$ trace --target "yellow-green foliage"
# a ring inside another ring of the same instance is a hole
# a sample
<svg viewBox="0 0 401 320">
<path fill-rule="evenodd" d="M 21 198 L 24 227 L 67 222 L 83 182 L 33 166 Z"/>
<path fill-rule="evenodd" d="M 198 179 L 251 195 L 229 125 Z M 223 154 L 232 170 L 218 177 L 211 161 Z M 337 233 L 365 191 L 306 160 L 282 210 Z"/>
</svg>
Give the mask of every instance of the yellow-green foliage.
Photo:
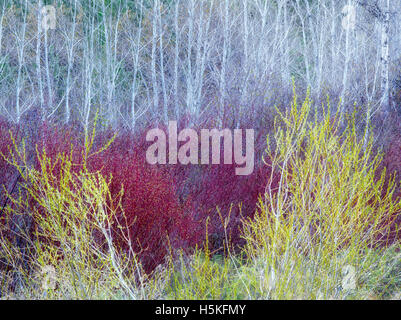
<svg viewBox="0 0 401 320">
<path fill-rule="evenodd" d="M 272 183 L 268 183 L 265 196 L 260 198 L 258 211 L 255 218 L 246 222 L 244 230 L 244 237 L 247 242 L 245 249 L 248 258 L 262 259 L 270 269 L 266 271 L 266 279 L 270 279 L 269 290 L 265 290 L 266 298 L 338 298 L 347 294 L 342 273 L 356 273 L 354 285 L 361 285 L 358 281 L 361 275 L 372 271 L 373 261 L 368 255 L 373 255 L 377 258 L 381 250 L 376 239 L 389 233 L 388 227 L 401 209 L 400 203 L 392 199 L 395 188 L 394 178 L 386 188 L 384 172 L 378 177 L 378 168 L 381 158 L 373 153 L 372 138 L 366 145 L 358 138 L 353 117 L 350 118 L 341 134 L 337 114 L 331 114 L 330 103 L 315 110 L 315 115 L 311 117 L 312 105 L 308 94 L 302 105 L 298 105 L 297 97 L 294 90 L 294 97 L 291 107 L 285 114 L 279 112 L 273 138 L 267 140 L 268 147 L 266 156 L 272 158 L 272 172 L 280 172 L 279 186 L 274 190 Z M 270 148 L 273 142 L 276 149 Z"/>
<path fill-rule="evenodd" d="M 26 158 L 24 142 L 20 148 L 14 141 L 14 148 L 7 160 L 19 170 L 22 178 L 20 195 L 14 198 L 8 195 L 14 205 L 8 207 L 6 213 L 11 221 L 18 217 L 35 230 L 25 234 L 26 228 L 21 228 L 18 236 L 24 240 L 24 246 L 7 243 L 6 239 L 1 239 L 1 251 L 4 260 L 8 261 L 14 270 L 19 269 L 24 278 L 23 283 L 30 288 L 22 291 L 27 299 L 31 296 L 57 298 L 86 298 L 117 297 L 144 298 L 144 292 L 140 290 L 144 276 L 133 252 L 123 253 L 114 247 L 113 236 L 126 237 L 125 229 L 116 224 L 115 213 L 123 214 L 120 202 L 123 191 L 113 198 L 108 187 L 112 177 L 106 179 L 98 172 L 89 172 L 85 164 L 91 153 L 94 138 L 88 137 L 85 143 L 86 147 L 78 164 L 72 161 L 73 148 L 69 154 L 59 153 L 55 159 L 48 156 L 45 149 L 37 153 L 39 169 L 29 167 Z M 28 264 L 30 268 L 20 268 L 16 260 L 17 255 L 21 264 Z M 55 280 L 51 284 L 45 283 L 49 278 L 49 272 Z M 32 199 L 35 206 L 30 206 L 28 199 Z M 116 230 L 121 230 L 121 234 L 116 234 Z"/>
<path fill-rule="evenodd" d="M 401 203 L 392 198 L 397 185 L 393 178 L 385 183 L 385 172 L 378 173 L 381 157 L 373 152 L 372 139 L 364 141 L 358 137 L 353 116 L 340 131 L 337 114 L 331 114 L 330 103 L 314 110 L 308 96 L 300 106 L 294 91 L 294 99 L 290 109 L 284 114 L 279 112 L 273 137 L 267 139 L 266 156 L 271 159 L 272 175 L 267 178 L 266 193 L 259 199 L 259 208 L 254 219 L 244 222 L 243 235 L 246 243 L 240 255 L 232 255 L 229 243 L 225 247 L 225 255 L 210 255 L 207 242 L 204 250 L 197 250 L 190 256 L 180 255 L 165 265 L 159 266 L 150 277 L 144 275 L 134 253 L 123 253 L 113 246 L 111 227 L 118 222 L 113 219 L 116 212 L 122 212 L 120 201 L 122 194 L 112 199 L 109 189 L 110 177 L 106 179 L 101 174 L 89 172 L 85 164 L 91 153 L 94 133 L 85 139 L 85 149 L 78 169 L 72 159 L 73 150 L 68 154 L 59 154 L 56 159 L 49 158 L 44 150 L 37 153 L 40 165 L 39 169 L 30 168 L 27 163 L 24 144 L 19 148 L 15 142 L 7 160 L 19 169 L 22 179 L 22 192 L 12 200 L 13 206 L 7 206 L 7 214 L 18 225 L 35 222 L 35 235 L 23 235 L 23 228 L 15 232 L 26 241 L 24 246 L 8 242 L 6 238 L 0 238 L 0 259 L 13 268 L 10 273 L 0 273 L 1 290 L 7 293 L 8 283 L 20 277 L 19 287 L 10 294 L 20 298 L 112 298 L 227 299 L 342 299 L 347 298 L 370 299 L 399 297 L 401 293 L 401 268 L 400 243 L 385 247 L 388 227 L 401 210 Z M 27 193 L 38 205 L 27 212 Z M 278 173 L 280 177 L 279 185 L 272 181 L 272 176 Z M 126 237 L 121 225 L 113 230 L 121 230 L 121 237 Z"/>
<path fill-rule="evenodd" d="M 223 260 L 219 261 L 211 260 L 209 256 L 200 251 L 196 251 L 193 256 L 186 258 L 181 254 L 178 262 L 177 260 L 171 267 L 171 279 L 169 285 L 168 283 L 167 291 L 169 298 L 178 299 L 223 299 L 226 295 L 224 291 L 225 287 L 228 283 L 229 272 L 228 267 L 228 260 Z"/>
</svg>

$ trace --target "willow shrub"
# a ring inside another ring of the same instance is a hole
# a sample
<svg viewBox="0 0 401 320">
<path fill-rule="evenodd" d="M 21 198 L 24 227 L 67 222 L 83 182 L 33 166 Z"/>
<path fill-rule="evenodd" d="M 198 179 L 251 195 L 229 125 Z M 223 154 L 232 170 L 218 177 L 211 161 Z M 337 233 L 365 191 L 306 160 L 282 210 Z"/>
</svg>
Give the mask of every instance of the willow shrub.
<svg viewBox="0 0 401 320">
<path fill-rule="evenodd" d="M 373 152 L 372 139 L 365 141 L 359 138 L 355 128 L 355 122 L 352 116 L 340 125 L 338 113 L 332 113 L 329 102 L 313 110 L 311 101 L 308 94 L 300 106 L 294 89 L 294 98 L 290 108 L 284 113 L 278 112 L 273 137 L 267 137 L 266 156 L 272 164 L 272 174 L 280 172 L 280 182 L 278 186 L 267 185 L 265 196 L 259 199 L 259 207 L 254 219 L 245 221 L 243 233 L 246 243 L 244 249 L 247 256 L 256 261 L 264 261 L 261 276 L 260 294 L 266 298 L 342 298 L 350 296 L 367 284 L 366 280 L 377 268 L 382 253 L 387 250 L 387 241 L 395 231 L 394 222 L 400 212 L 401 204 L 393 195 L 398 186 L 393 178 L 386 181 L 386 171 L 378 172 L 382 156 Z"/>
<path fill-rule="evenodd" d="M 13 138 L 14 149 L 9 148 L 9 155 L 5 160 L 18 169 L 21 177 L 19 196 L 8 195 L 12 204 L 7 207 L 6 213 L 10 221 L 24 221 L 24 227 L 17 230 L 20 241 L 11 241 L 7 242 L 5 238 L 1 239 L 1 251 L 4 259 L 11 265 L 13 273 L 19 273 L 20 283 L 13 291 L 27 297 L 74 298 L 115 297 L 144 298 L 144 274 L 135 252 L 131 251 L 122 252 L 114 243 L 113 237 L 119 236 L 129 241 L 125 225 L 117 225 L 116 214 L 123 214 L 121 203 L 123 189 L 117 194 L 111 194 L 110 189 L 111 177 L 105 177 L 99 172 L 92 172 L 87 167 L 87 160 L 107 148 L 111 141 L 98 151 L 92 151 L 94 131 L 91 139 L 87 137 L 79 164 L 73 160 L 74 151 L 58 153 L 56 157 L 47 155 L 46 148 L 40 151 L 37 147 L 37 159 L 39 166 L 31 167 L 27 161 L 24 142 L 19 146 Z M 115 230 L 121 230 L 121 234 L 117 235 Z"/>
</svg>

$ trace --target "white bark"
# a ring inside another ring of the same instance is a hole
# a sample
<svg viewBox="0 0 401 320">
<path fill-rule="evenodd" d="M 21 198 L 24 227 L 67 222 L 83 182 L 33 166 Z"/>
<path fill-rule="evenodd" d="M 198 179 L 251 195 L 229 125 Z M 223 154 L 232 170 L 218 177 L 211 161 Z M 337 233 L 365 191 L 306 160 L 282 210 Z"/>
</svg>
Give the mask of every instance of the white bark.
<svg viewBox="0 0 401 320">
<path fill-rule="evenodd" d="M 27 22 L 28 2 L 29 1 L 25 0 L 25 10 L 23 15 L 23 19 L 20 33 L 16 33 L 17 46 L 18 58 L 18 66 L 16 86 L 16 95 L 15 99 L 16 101 L 16 105 L 15 114 L 16 122 L 19 123 L 21 116 L 23 111 L 21 107 L 20 98 L 21 93 L 23 84 L 23 77 L 22 70 L 24 65 L 25 55 L 25 50 L 26 42 L 25 44 L 26 30 Z"/>
<path fill-rule="evenodd" d="M 71 28 L 71 32 L 69 36 L 67 36 L 67 60 L 68 62 L 66 84 L 66 90 L 65 97 L 66 95 L 65 110 L 65 121 L 67 124 L 70 120 L 71 114 L 70 100 L 71 82 L 71 74 L 74 61 L 74 57 L 75 37 L 76 28 L 77 6 L 77 0 L 74 0 L 74 8 L 73 19 Z"/>
<path fill-rule="evenodd" d="M 50 70 L 49 61 L 48 46 L 49 48 L 48 37 L 48 30 L 44 30 L 44 46 L 45 60 L 45 64 L 46 78 L 48 95 L 47 110 L 49 110 L 49 108 L 54 108 L 53 103 L 54 105 L 53 97 L 53 93 L 52 88 Z"/>
<path fill-rule="evenodd" d="M 224 109 L 228 104 L 233 108 L 227 116 L 237 128 L 244 117 L 263 122 L 261 115 L 267 106 L 284 102 L 291 90 L 291 76 L 295 79 L 297 87 L 311 86 L 315 102 L 329 92 L 342 98 L 343 104 L 353 103 L 356 99 L 372 101 L 372 115 L 377 102 L 387 109 L 391 99 L 392 85 L 399 73 L 396 69 L 401 49 L 400 15 L 401 5 L 397 2 L 381 0 L 376 7 L 376 0 L 220 0 L 173 0 L 167 4 L 159 0 L 145 1 L 109 0 L 85 2 L 81 0 L 70 1 L 65 15 L 57 0 L 57 28 L 45 35 L 32 8 L 37 9 L 38 1 L 25 0 L 11 7 L 11 1 L 0 1 L 0 68 L 1 112 L 16 121 L 35 102 L 47 116 L 56 115 L 66 122 L 79 119 L 83 124 L 88 123 L 92 108 L 100 108 L 102 119 L 115 123 L 122 119 L 132 128 L 139 128 L 147 121 L 158 119 L 165 122 L 173 113 L 177 121 L 185 113 L 194 121 L 207 115 L 221 123 Z M 350 4 L 358 10 L 358 24 L 355 30 L 343 28 L 341 23 L 343 7 Z M 27 16 L 22 13 L 21 5 L 28 8 Z M 366 63 L 371 76 L 366 80 Z M 65 102 L 64 110 L 57 107 Z M 391 5 L 391 14 L 385 8 Z M 368 87 L 369 97 L 365 96 Z"/>
<path fill-rule="evenodd" d="M 296 0 L 294 7 L 298 16 L 299 20 L 301 24 L 302 42 L 303 56 L 305 71 L 305 81 L 307 86 L 311 88 L 310 61 L 310 57 L 307 46 L 309 42 L 308 42 L 306 34 L 306 28 L 307 28 L 304 14 L 302 10 L 300 0 Z"/>
<path fill-rule="evenodd" d="M 194 25 L 195 7 L 195 0 L 189 0 L 188 9 L 188 37 L 187 42 L 186 65 L 187 68 L 186 73 L 186 105 L 190 114 L 193 115 L 195 110 L 194 109 L 194 94 L 193 90 L 192 59 L 192 52 L 194 44 L 193 37 L 194 28 L 193 23 Z"/>
<path fill-rule="evenodd" d="M 175 4 L 174 15 L 174 31 L 175 35 L 174 66 L 174 94 L 175 112 L 176 120 L 178 120 L 180 115 L 179 94 L 178 90 L 179 76 L 179 59 L 180 43 L 181 33 L 179 27 L 179 20 L 178 22 L 179 16 L 180 0 L 177 0 Z"/>
<path fill-rule="evenodd" d="M 229 44 L 230 40 L 229 29 L 229 13 L 228 6 L 229 0 L 224 0 L 222 6 L 223 6 L 222 10 L 223 22 L 223 44 L 221 64 L 220 79 L 220 106 L 218 124 L 219 122 L 219 128 L 223 126 L 224 111 L 226 107 L 226 93 L 227 88 L 226 83 L 226 74 L 228 54 Z"/>
<path fill-rule="evenodd" d="M 157 55 L 156 57 L 157 41 L 158 22 L 157 15 L 157 8 L 159 4 L 159 0 L 156 0 L 153 7 L 152 26 L 152 38 L 151 61 L 151 70 L 152 80 L 153 102 L 153 113 L 157 113 L 159 106 L 159 87 L 157 78 L 156 63 Z"/>
<path fill-rule="evenodd" d="M 42 121 L 46 116 L 46 111 L 44 107 L 45 104 L 44 99 L 43 87 L 42 80 L 41 59 L 41 48 L 42 26 L 42 17 L 41 13 L 42 5 L 42 1 L 40 0 L 38 2 L 37 29 L 37 33 L 36 54 L 36 71 L 37 75 L 38 87 L 40 99 L 40 106 Z"/>
<path fill-rule="evenodd" d="M 85 94 L 84 107 L 83 113 L 84 119 L 84 126 L 86 134 L 88 133 L 91 112 L 93 89 L 93 81 L 94 59 L 94 51 L 95 25 L 95 16 L 94 14 L 90 19 L 87 32 L 87 42 L 85 43 L 84 54 L 84 67 L 83 86 Z M 96 3 L 91 8 L 92 14 L 96 9 Z"/>
<path fill-rule="evenodd" d="M 243 54 L 244 58 L 243 65 L 243 77 L 241 95 L 239 108 L 237 118 L 236 128 L 239 128 L 242 115 L 242 111 L 247 99 L 249 99 L 248 92 L 248 81 L 250 72 L 249 63 L 249 38 L 248 13 L 249 15 L 248 8 L 248 0 L 242 0 L 243 10 L 243 16 L 242 14 L 243 21 Z"/>
<path fill-rule="evenodd" d="M 169 120 L 168 117 L 168 101 L 167 94 L 165 77 L 164 62 L 164 57 L 163 36 L 163 31 L 162 18 L 161 5 L 162 4 L 158 3 L 157 14 L 158 26 L 160 35 L 159 38 L 159 43 L 160 65 L 160 72 L 162 88 L 163 100 L 163 117 L 165 125 L 167 125 Z"/>
<path fill-rule="evenodd" d="M 139 69 L 139 61 L 141 49 L 141 41 L 143 26 L 143 0 L 139 3 L 140 8 L 139 19 L 139 26 L 137 31 L 136 29 L 137 34 L 135 38 L 131 40 L 132 42 L 131 52 L 133 61 L 133 66 L 134 70 L 133 73 L 133 77 L 131 89 L 131 126 L 133 130 L 136 125 L 137 118 L 136 103 L 136 99 L 138 92 L 137 84 L 137 80 Z"/>
<path fill-rule="evenodd" d="M 389 98 L 390 97 L 389 90 L 389 66 L 390 62 L 389 47 L 389 40 L 390 18 L 390 0 L 384 0 L 383 9 L 383 18 L 381 30 L 381 80 L 382 102 L 382 107 L 385 111 L 389 111 L 390 107 Z"/>
<path fill-rule="evenodd" d="M 3 1 L 3 3 L 1 7 L 0 20 L 0 56 L 2 56 L 2 48 L 3 30 L 3 24 L 5 13 L 7 2 L 8 1 Z"/>
<path fill-rule="evenodd" d="M 343 115 L 345 103 L 346 96 L 348 88 L 348 76 L 349 78 L 348 72 L 350 60 L 350 43 L 351 31 L 351 27 L 347 27 L 345 31 L 345 46 L 344 51 L 345 49 L 344 58 L 344 65 L 342 83 L 342 89 L 340 97 L 341 101 L 340 109 L 341 115 L 341 120 Z M 348 0 L 348 6 L 351 6 L 351 0 Z"/>
<path fill-rule="evenodd" d="M 195 108 L 196 108 L 195 114 L 195 118 L 198 118 L 202 103 L 202 96 L 204 81 L 204 77 L 206 60 L 209 55 L 209 53 L 211 46 L 211 40 L 209 37 L 209 30 L 211 19 L 212 13 L 212 9 L 214 5 L 214 0 L 211 0 L 209 4 L 209 13 L 205 18 L 203 15 L 204 8 L 201 8 L 201 11 L 198 24 L 198 37 L 196 49 L 196 76 L 195 80 L 196 88 Z"/>
</svg>

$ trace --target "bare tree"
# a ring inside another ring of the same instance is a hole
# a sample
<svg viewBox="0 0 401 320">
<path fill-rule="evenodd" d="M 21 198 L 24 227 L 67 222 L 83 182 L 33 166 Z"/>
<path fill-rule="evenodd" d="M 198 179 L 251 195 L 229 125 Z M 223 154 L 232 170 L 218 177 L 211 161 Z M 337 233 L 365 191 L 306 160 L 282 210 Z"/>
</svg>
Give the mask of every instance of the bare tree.
<svg viewBox="0 0 401 320">
<path fill-rule="evenodd" d="M 17 45 L 18 64 L 17 79 L 16 83 L 15 110 L 15 115 L 16 123 L 20 121 L 22 114 L 24 110 L 20 100 L 21 96 L 21 92 L 23 88 L 24 79 L 23 78 L 23 70 L 25 58 L 26 34 L 27 22 L 28 6 L 28 2 L 29 1 L 25 0 L 23 9 L 21 7 L 22 13 L 22 25 L 20 30 L 16 29 L 15 32 L 15 37 Z"/>
<path fill-rule="evenodd" d="M 140 54 L 142 50 L 142 46 L 141 41 L 143 26 L 143 0 L 141 0 L 139 4 L 139 17 L 138 28 L 134 31 L 136 31 L 136 35 L 131 40 L 131 53 L 133 61 L 133 77 L 131 89 L 131 127 L 134 129 L 136 125 L 136 122 L 139 117 L 139 113 L 136 107 L 136 100 L 138 93 L 138 77 L 140 64 L 139 63 Z"/>
<path fill-rule="evenodd" d="M 42 26 L 42 1 L 40 0 L 38 1 L 38 5 L 37 12 L 38 10 L 37 27 L 36 52 L 36 64 L 38 88 L 40 99 L 40 104 L 41 116 L 42 120 L 45 118 L 46 114 L 44 96 L 42 79 L 41 60 L 41 48 Z"/>
<path fill-rule="evenodd" d="M 353 27 L 353 26 L 350 25 L 350 21 L 345 21 L 347 22 L 345 34 L 345 42 L 344 65 L 342 83 L 342 89 L 340 97 L 341 101 L 341 118 L 344 112 L 344 101 L 347 90 L 348 90 L 349 72 L 351 53 L 351 31 Z M 348 0 L 347 4 L 347 8 L 353 8 L 354 6 L 351 0 Z M 349 14 L 348 11 L 347 14 Z"/>
<path fill-rule="evenodd" d="M 390 62 L 389 47 L 389 42 L 390 20 L 390 0 L 383 0 L 383 7 L 381 35 L 381 67 L 382 71 L 381 76 L 382 105 L 384 110 L 388 111 L 390 106 L 389 99 L 389 66 Z"/>
<path fill-rule="evenodd" d="M 159 0 L 155 0 L 152 11 L 152 38 L 151 61 L 151 70 L 152 80 L 153 102 L 153 112 L 156 113 L 159 107 L 159 86 L 156 67 L 157 63 L 157 55 L 156 55 L 158 36 L 158 16 Z"/>
<path fill-rule="evenodd" d="M 84 106 L 82 114 L 83 122 L 86 133 L 89 126 L 92 106 L 93 90 L 93 81 L 94 61 L 95 57 L 94 53 L 95 47 L 95 32 L 96 30 L 95 21 L 96 3 L 94 2 L 90 4 L 89 11 L 91 15 L 88 20 L 88 24 L 86 27 L 86 38 L 84 50 L 83 77 L 82 76 L 83 83 L 84 95 L 85 99 L 84 102 Z"/>
<path fill-rule="evenodd" d="M 164 59 L 164 53 L 163 40 L 164 34 L 163 30 L 162 19 L 161 4 L 158 5 L 157 11 L 158 25 L 160 36 L 159 43 L 160 65 L 160 72 L 161 82 L 163 97 L 163 115 L 164 123 L 168 125 L 168 102 L 166 84 L 165 76 Z"/>
<path fill-rule="evenodd" d="M 180 59 L 179 55 L 180 51 L 180 47 L 181 31 L 179 27 L 179 18 L 180 4 L 180 0 L 177 0 L 175 4 L 174 11 L 174 28 L 175 40 L 174 63 L 174 97 L 175 111 L 175 115 L 176 119 L 178 119 L 180 115 L 179 98 L 179 85 L 178 87 L 179 81 L 179 67 Z"/>
<path fill-rule="evenodd" d="M 0 67 L 1 113 L 16 121 L 35 103 L 41 109 L 43 117 L 55 116 L 65 122 L 78 119 L 87 127 L 97 108 L 106 122 L 115 125 L 122 121 L 132 129 L 141 128 L 150 121 L 167 121 L 173 115 L 177 120 L 187 114 L 195 123 L 200 117 L 209 116 L 222 125 L 223 117 L 229 117 L 233 126 L 240 127 L 244 119 L 259 121 L 261 112 L 268 112 L 275 103 L 282 102 L 291 91 L 292 79 L 302 88 L 310 87 L 313 96 L 317 101 L 329 93 L 342 100 L 341 109 L 345 112 L 355 103 L 370 104 L 369 119 L 375 111 L 378 103 L 387 110 L 390 106 L 392 85 L 399 75 L 397 64 L 401 47 L 400 24 L 396 16 L 400 16 L 401 4 L 387 0 L 311 0 L 307 1 L 269 0 L 140 0 L 133 2 L 126 0 L 95 1 L 59 0 L 52 3 L 57 9 L 57 28 L 46 32 L 41 25 L 41 14 L 36 11 L 43 5 L 43 1 L 26 0 L 13 7 L 10 1 L 2 1 L 0 5 Z M 345 29 L 343 23 L 349 17 L 355 20 L 355 27 Z"/>
<path fill-rule="evenodd" d="M 72 88 L 71 80 L 71 76 L 74 60 L 74 49 L 76 45 L 75 35 L 76 31 L 76 25 L 77 11 L 78 9 L 77 4 L 77 0 L 74 0 L 74 6 L 72 15 L 73 15 L 72 25 L 70 27 L 70 34 L 66 29 L 65 36 L 67 48 L 67 62 L 68 68 L 67 66 L 66 86 L 65 91 L 66 89 L 65 114 L 65 121 L 67 124 L 70 120 L 71 116 L 70 95 L 70 92 Z"/>
</svg>

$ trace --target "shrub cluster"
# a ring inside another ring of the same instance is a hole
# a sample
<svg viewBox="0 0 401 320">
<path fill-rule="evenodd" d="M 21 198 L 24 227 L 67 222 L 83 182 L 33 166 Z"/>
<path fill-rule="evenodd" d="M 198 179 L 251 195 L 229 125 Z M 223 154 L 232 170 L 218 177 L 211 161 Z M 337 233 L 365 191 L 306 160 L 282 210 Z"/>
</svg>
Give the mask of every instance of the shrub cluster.
<svg viewBox="0 0 401 320">
<path fill-rule="evenodd" d="M 343 273 L 361 274 L 360 281 L 377 267 L 376 260 L 383 248 L 392 244 L 400 226 L 394 227 L 401 210 L 401 201 L 394 195 L 400 184 L 391 177 L 386 181 L 386 170 L 380 171 L 381 155 L 373 152 L 373 139 L 364 140 L 359 138 L 355 126 L 355 120 L 351 117 L 345 121 L 345 129 L 340 131 L 339 113 L 332 115 L 329 103 L 318 111 L 321 119 L 311 117 L 312 104 L 308 96 L 301 106 L 295 94 L 291 107 L 284 113 L 279 114 L 272 140 L 268 145 L 267 154 L 272 160 L 272 170 L 280 172 L 279 188 L 270 193 L 272 187 L 268 184 L 265 196 L 259 199 L 259 208 L 255 218 L 246 222 L 244 230 L 244 236 L 246 240 L 245 253 L 253 259 L 263 259 L 268 267 L 265 271 L 266 293 L 269 297 L 279 298 L 290 298 L 301 297 L 305 299 L 337 297 L 347 290 L 354 290 L 358 284 L 358 279 L 354 279 L 352 288 L 347 288 L 345 283 L 338 280 Z M 274 151 L 270 146 L 272 141 L 276 145 Z M 343 292 L 337 290 L 338 285 Z"/>
<path fill-rule="evenodd" d="M 384 159 L 374 151 L 373 139 L 360 138 L 355 126 L 355 120 L 351 117 L 341 126 L 338 113 L 331 114 L 330 103 L 314 115 L 309 95 L 300 106 L 295 93 L 290 109 L 278 111 L 272 134 L 266 129 L 260 129 L 256 144 L 259 149 L 267 136 L 267 147 L 262 161 L 257 161 L 253 173 L 248 176 L 236 176 L 235 165 L 149 165 L 145 158 L 148 145 L 145 138 L 146 131 L 139 135 L 126 130 L 116 134 L 113 130 L 96 131 L 96 120 L 90 133 L 70 126 L 54 126 L 47 123 L 38 124 L 34 133 L 0 120 L 0 174 L 2 210 L 0 220 L 0 265 L 21 268 L 36 260 L 35 268 L 58 263 L 69 269 L 74 281 L 85 276 L 88 283 L 102 275 L 92 270 L 102 269 L 114 275 L 113 285 L 119 285 L 131 297 L 136 296 L 124 279 L 124 274 L 134 269 L 136 282 L 142 285 L 140 273 L 150 274 L 183 249 L 185 255 L 195 252 L 192 268 L 198 271 L 214 266 L 200 283 L 205 291 L 203 297 L 208 297 L 205 283 L 219 267 L 214 263 L 210 264 L 210 256 L 224 253 L 229 256 L 234 252 L 243 252 L 245 256 L 267 266 L 263 294 L 272 297 L 294 297 L 301 293 L 309 298 L 325 286 L 324 296 L 333 291 L 338 279 L 330 276 L 341 273 L 341 268 L 355 265 L 365 255 L 364 268 L 372 268 L 376 265 L 371 252 L 396 243 L 400 238 L 399 232 L 401 210 L 399 180 L 401 147 L 397 138 L 385 150 Z M 222 280 L 234 263 L 224 261 Z M 201 257 L 195 248 L 205 248 L 206 255 Z M 88 297 L 88 290 L 83 290 L 80 294 Z M 94 278 L 86 275 L 90 268 Z M 173 273 L 175 281 L 182 276 Z M 307 287 L 308 280 L 315 284 Z"/>
</svg>

